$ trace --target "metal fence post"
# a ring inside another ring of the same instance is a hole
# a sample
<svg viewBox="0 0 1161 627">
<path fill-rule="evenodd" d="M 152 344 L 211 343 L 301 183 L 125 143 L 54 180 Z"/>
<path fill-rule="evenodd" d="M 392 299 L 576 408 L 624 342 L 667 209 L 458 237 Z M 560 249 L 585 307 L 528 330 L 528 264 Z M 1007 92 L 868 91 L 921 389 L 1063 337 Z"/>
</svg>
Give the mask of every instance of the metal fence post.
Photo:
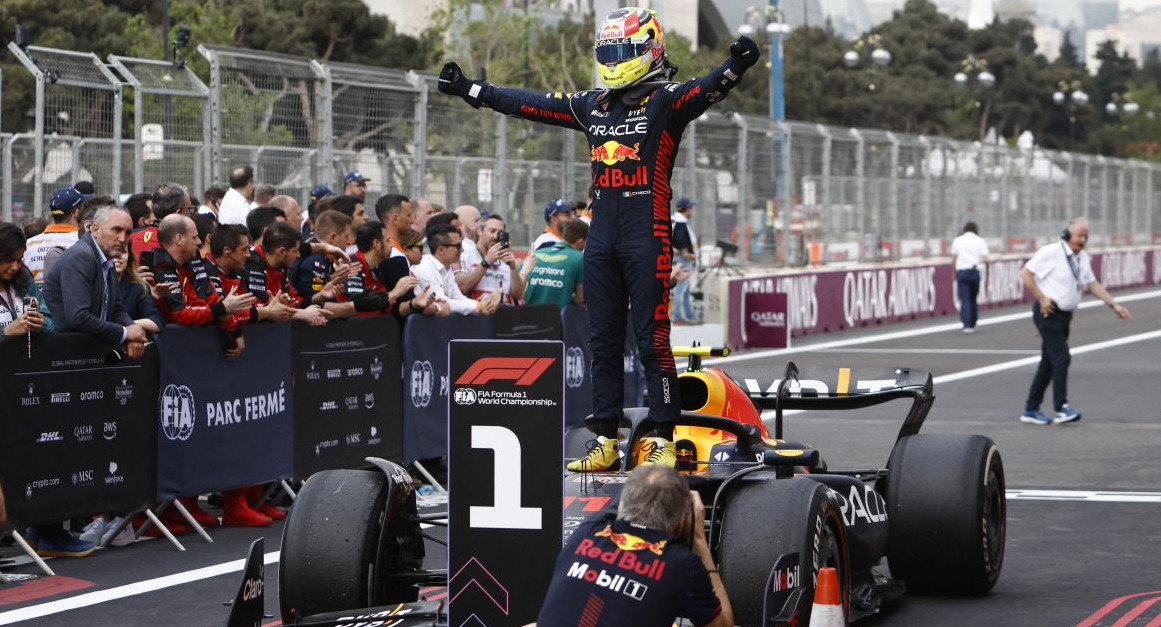
<svg viewBox="0 0 1161 627">
<path fill-rule="evenodd" d="M 699 123 L 695 120 L 688 125 L 686 129 L 683 142 L 686 149 L 686 187 L 696 203 L 700 200 L 697 194 L 698 189 L 696 172 L 697 162 L 698 131 Z"/>
<path fill-rule="evenodd" d="M 930 139 L 925 135 L 919 135 L 918 140 L 923 149 L 922 172 L 923 179 L 922 194 L 923 201 L 920 205 L 923 226 L 922 230 L 924 258 L 931 257 L 930 243 L 933 238 L 931 225 L 932 199 L 932 178 L 931 165 L 932 149 Z"/>
<path fill-rule="evenodd" d="M 859 130 L 855 128 L 851 128 L 848 133 L 856 139 L 856 165 L 855 169 L 856 183 L 856 191 L 855 206 L 860 215 L 858 222 L 860 226 L 859 233 L 859 260 L 866 259 L 867 237 L 867 225 L 868 209 L 866 205 L 865 146 L 865 139 Z M 878 250 L 875 250 L 875 258 L 878 258 Z"/>
<path fill-rule="evenodd" d="M 427 142 L 427 112 L 429 93 L 426 82 L 415 71 L 409 71 L 406 78 L 416 89 L 417 96 L 414 114 L 414 122 L 415 160 L 413 166 L 413 190 L 415 196 L 426 196 Z"/>
<path fill-rule="evenodd" d="M 745 116 L 735 112 L 731 117 L 733 122 L 738 126 L 739 137 L 737 159 L 737 176 L 738 194 L 736 220 L 736 226 L 739 249 L 738 261 L 747 261 L 749 257 L 749 240 L 746 230 L 749 207 L 749 182 L 750 176 L 748 164 L 748 124 Z"/>
<path fill-rule="evenodd" d="M 829 216 L 831 208 L 830 180 L 832 149 L 832 136 L 828 127 L 818 123 L 817 128 L 823 139 L 822 151 L 821 198 L 822 216 Z M 825 264 L 830 243 L 830 229 L 825 226 L 825 218 L 820 218 L 822 249 L 820 264 Z"/>
<path fill-rule="evenodd" d="M 886 136 L 891 143 L 891 151 L 890 162 L 891 172 L 889 176 L 890 186 L 889 196 L 891 219 L 890 231 L 891 245 L 891 259 L 900 259 L 899 216 L 899 159 L 900 143 L 894 133 L 887 132 Z"/>
<path fill-rule="evenodd" d="M 334 140 L 333 91 L 333 81 L 331 72 L 328 66 L 312 59 L 310 63 L 310 67 L 322 82 L 316 84 L 319 98 L 317 107 L 318 129 L 317 135 L 318 175 L 328 186 L 335 183 L 333 144 Z"/>
<path fill-rule="evenodd" d="M 0 187 L 0 203 L 2 203 L 4 220 L 12 223 L 14 210 L 12 202 L 13 155 L 12 157 L 13 146 L 19 134 L 14 134 L 3 138 L 2 170 L 3 174 L 2 183 Z"/>
<path fill-rule="evenodd" d="M 206 48 L 203 44 L 199 44 L 198 51 L 210 62 L 210 83 L 209 106 L 210 141 L 209 166 L 211 180 L 216 180 L 223 174 L 223 156 L 222 107 L 221 98 L 222 80 L 220 63 L 217 52 Z"/>
<path fill-rule="evenodd" d="M 575 198 L 575 150 L 576 132 L 571 129 L 561 129 L 560 131 L 563 135 L 563 146 L 561 198 L 568 199 Z"/>
<path fill-rule="evenodd" d="M 493 197 L 494 201 L 494 212 L 498 212 L 504 215 L 509 215 L 508 204 L 510 192 L 507 181 L 507 117 L 498 114 L 495 132 L 496 150 L 495 160 L 494 189 Z"/>
<path fill-rule="evenodd" d="M 13 42 L 9 42 L 8 49 L 34 76 L 36 81 L 36 101 L 34 133 L 35 137 L 34 150 L 34 216 L 41 217 L 44 213 L 43 209 L 44 163 L 44 137 L 45 115 L 44 107 L 46 82 L 44 72 L 26 55 L 24 50 L 19 47 Z"/>
</svg>

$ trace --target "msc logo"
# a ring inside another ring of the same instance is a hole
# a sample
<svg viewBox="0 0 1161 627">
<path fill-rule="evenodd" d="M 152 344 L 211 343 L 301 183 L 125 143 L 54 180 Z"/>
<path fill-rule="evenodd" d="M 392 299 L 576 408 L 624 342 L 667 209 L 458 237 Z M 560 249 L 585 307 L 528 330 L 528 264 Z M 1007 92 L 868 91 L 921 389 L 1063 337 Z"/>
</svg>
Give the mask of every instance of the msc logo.
<svg viewBox="0 0 1161 627">
<path fill-rule="evenodd" d="M 569 388 L 576 388 L 582 386 L 585 376 L 585 363 L 583 351 L 580 347 L 569 347 L 566 353 L 566 383 Z"/>
<path fill-rule="evenodd" d="M 530 358 L 486 357 L 477 360 L 454 382 L 458 385 L 483 385 L 495 380 L 502 380 L 513 381 L 516 386 L 527 386 L 533 383 L 555 362 L 555 358 Z"/>
<path fill-rule="evenodd" d="M 470 388 L 457 388 L 454 394 L 454 399 L 457 404 L 464 405 L 470 405 L 475 403 L 477 399 L 477 394 L 475 390 Z"/>
<path fill-rule="evenodd" d="M 163 434 L 171 441 L 187 441 L 191 435 L 195 424 L 195 400 L 189 387 L 170 384 L 163 391 L 161 399 L 161 417 Z"/>
<path fill-rule="evenodd" d="M 431 400 L 433 394 L 434 376 L 434 372 L 429 361 L 415 361 L 412 366 L 411 371 L 410 384 L 411 400 L 414 407 L 419 408 L 428 406 Z"/>
</svg>

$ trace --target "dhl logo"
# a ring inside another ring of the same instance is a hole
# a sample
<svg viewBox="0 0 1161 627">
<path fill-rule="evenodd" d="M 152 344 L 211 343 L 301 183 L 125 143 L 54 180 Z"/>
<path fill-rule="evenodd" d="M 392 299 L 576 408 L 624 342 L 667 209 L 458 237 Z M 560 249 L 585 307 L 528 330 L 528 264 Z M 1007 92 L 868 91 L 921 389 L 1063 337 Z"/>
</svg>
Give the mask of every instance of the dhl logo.
<svg viewBox="0 0 1161 627">
<path fill-rule="evenodd" d="M 594 537 L 608 537 L 619 549 L 627 551 L 634 551 L 647 550 L 659 556 L 662 555 L 667 541 L 663 540 L 656 542 L 649 542 L 637 536 L 627 533 L 621 533 L 613 532 L 610 524 L 604 529 L 596 533 Z"/>
<path fill-rule="evenodd" d="M 608 165 L 612 165 L 630 159 L 636 161 L 640 161 L 639 151 L 640 143 L 635 143 L 633 147 L 631 148 L 614 140 L 610 140 L 591 149 L 591 161 L 597 162 L 598 161 Z"/>
</svg>

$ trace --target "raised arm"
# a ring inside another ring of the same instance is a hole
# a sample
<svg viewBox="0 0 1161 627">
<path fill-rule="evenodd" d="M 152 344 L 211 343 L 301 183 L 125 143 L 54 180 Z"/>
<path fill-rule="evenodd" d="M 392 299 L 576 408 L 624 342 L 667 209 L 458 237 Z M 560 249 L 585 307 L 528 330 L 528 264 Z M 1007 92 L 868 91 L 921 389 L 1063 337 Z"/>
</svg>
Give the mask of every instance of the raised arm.
<svg viewBox="0 0 1161 627">
<path fill-rule="evenodd" d="M 449 61 L 442 70 L 438 82 L 439 90 L 446 94 L 459 96 L 475 108 L 485 106 L 503 114 L 542 123 L 584 131 L 586 115 L 582 94 L 571 94 L 559 92 L 541 93 L 501 87 L 467 79 L 458 65 Z"/>
<path fill-rule="evenodd" d="M 673 93 L 672 106 L 676 120 L 682 123 L 689 123 L 703 114 L 709 107 L 725 98 L 729 91 L 737 85 L 745 71 L 757 62 L 760 54 L 757 44 L 747 36 L 742 36 L 730 46 L 730 57 L 720 66 L 706 75 L 678 84 Z"/>
</svg>

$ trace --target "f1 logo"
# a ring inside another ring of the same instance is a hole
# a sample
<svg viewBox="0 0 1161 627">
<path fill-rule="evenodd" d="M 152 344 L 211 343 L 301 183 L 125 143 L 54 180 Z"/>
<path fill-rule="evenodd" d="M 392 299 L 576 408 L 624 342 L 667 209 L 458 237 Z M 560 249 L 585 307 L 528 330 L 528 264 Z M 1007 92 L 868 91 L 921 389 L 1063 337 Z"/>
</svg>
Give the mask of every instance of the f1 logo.
<svg viewBox="0 0 1161 627">
<path fill-rule="evenodd" d="M 494 380 L 503 380 L 514 381 L 515 385 L 522 386 L 527 386 L 533 383 L 555 362 L 555 358 L 528 358 L 487 357 L 476 360 L 456 381 L 456 385 L 482 385 Z"/>
</svg>

